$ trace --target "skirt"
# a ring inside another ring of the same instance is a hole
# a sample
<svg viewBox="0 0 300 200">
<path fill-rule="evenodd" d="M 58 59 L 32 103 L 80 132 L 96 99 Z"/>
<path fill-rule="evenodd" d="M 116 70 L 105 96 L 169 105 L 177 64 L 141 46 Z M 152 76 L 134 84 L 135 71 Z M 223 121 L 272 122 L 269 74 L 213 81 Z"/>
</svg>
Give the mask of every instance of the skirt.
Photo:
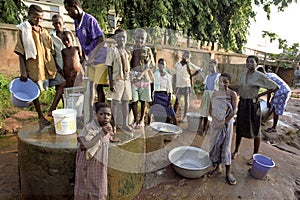
<svg viewBox="0 0 300 200">
<path fill-rule="evenodd" d="M 240 98 L 240 100 L 238 104 L 238 108 L 236 126 L 236 134 L 242 137 L 249 138 L 257 138 L 261 136 L 261 116 L 260 101 L 254 102 L 253 99 L 244 99 Z"/>
</svg>

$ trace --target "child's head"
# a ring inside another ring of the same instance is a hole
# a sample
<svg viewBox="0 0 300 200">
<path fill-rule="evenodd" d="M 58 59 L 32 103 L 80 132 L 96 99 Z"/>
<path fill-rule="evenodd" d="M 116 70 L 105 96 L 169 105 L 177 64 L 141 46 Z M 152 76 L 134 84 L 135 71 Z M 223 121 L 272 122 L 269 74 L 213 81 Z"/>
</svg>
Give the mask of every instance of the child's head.
<svg viewBox="0 0 300 200">
<path fill-rule="evenodd" d="M 112 115 L 111 114 L 111 109 L 109 105 L 105 103 L 97 103 L 95 106 L 97 120 L 101 126 L 104 126 L 110 123 Z"/>
<path fill-rule="evenodd" d="M 29 8 L 28 12 L 29 18 L 28 22 L 29 21 L 32 25 L 41 25 L 41 24 L 43 20 L 43 11 L 41 7 L 37 5 L 31 5 Z"/>
<path fill-rule="evenodd" d="M 247 57 L 246 61 L 246 65 L 247 69 L 253 71 L 251 70 L 255 70 L 256 66 L 258 65 L 258 61 L 259 61 L 257 56 L 253 55 L 251 55 Z"/>
<path fill-rule="evenodd" d="M 79 0 L 64 0 L 64 6 L 66 10 L 67 11 L 69 16 L 73 19 L 79 19 L 82 11 L 81 6 L 81 4 Z"/>
<path fill-rule="evenodd" d="M 184 51 L 183 55 L 182 56 L 182 60 L 185 61 L 189 61 L 190 57 L 191 57 L 191 55 L 189 51 Z"/>
<path fill-rule="evenodd" d="M 52 24 L 54 27 L 56 31 L 61 32 L 63 31 L 63 24 L 64 24 L 62 16 L 58 14 L 56 14 L 52 16 Z"/>
<path fill-rule="evenodd" d="M 166 63 L 165 59 L 161 58 L 158 60 L 158 67 L 160 72 L 162 72 L 166 67 Z"/>
<path fill-rule="evenodd" d="M 125 47 L 125 45 L 127 41 L 127 34 L 126 30 L 120 28 L 116 30 L 115 29 L 115 33 L 114 38 L 116 42 L 118 47 Z"/>
<path fill-rule="evenodd" d="M 140 46 L 141 46 L 145 45 L 147 37 L 147 33 L 144 29 L 140 28 L 138 28 L 135 33 L 135 45 Z"/>
<path fill-rule="evenodd" d="M 208 67 L 209 73 L 216 73 L 217 71 L 217 61 L 213 59 L 212 58 L 209 62 L 209 69 Z"/>
<path fill-rule="evenodd" d="M 231 75 L 227 73 L 222 73 L 219 78 L 219 89 L 223 89 L 227 90 L 228 86 L 230 85 L 231 79 Z"/>
<path fill-rule="evenodd" d="M 72 47 L 73 45 L 73 41 L 74 39 L 72 33 L 69 31 L 63 31 L 62 36 L 62 40 L 63 44 L 67 47 Z"/>
</svg>

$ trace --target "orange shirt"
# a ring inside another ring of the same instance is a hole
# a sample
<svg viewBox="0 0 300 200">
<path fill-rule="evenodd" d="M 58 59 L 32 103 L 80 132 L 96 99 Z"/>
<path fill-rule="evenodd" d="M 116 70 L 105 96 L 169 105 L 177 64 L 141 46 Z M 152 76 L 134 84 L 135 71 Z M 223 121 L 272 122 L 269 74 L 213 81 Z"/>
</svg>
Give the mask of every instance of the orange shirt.
<svg viewBox="0 0 300 200">
<path fill-rule="evenodd" d="M 37 54 L 36 59 L 29 58 L 26 62 L 26 68 L 29 78 L 35 81 L 41 80 L 52 79 L 55 77 L 57 70 L 54 58 L 52 54 L 54 52 L 54 48 L 52 39 L 47 30 L 41 27 L 40 31 L 39 32 L 32 30 L 32 35 L 36 46 L 37 52 Z M 23 55 L 25 54 L 25 52 L 22 40 L 22 33 L 19 29 L 17 41 L 14 51 L 15 53 Z"/>
</svg>

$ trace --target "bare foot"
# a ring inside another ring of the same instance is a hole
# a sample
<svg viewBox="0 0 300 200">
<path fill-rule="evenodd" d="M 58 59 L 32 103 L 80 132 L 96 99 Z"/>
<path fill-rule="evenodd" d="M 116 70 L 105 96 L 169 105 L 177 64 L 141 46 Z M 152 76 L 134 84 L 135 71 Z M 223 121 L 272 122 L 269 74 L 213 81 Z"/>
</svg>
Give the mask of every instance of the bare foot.
<svg viewBox="0 0 300 200">
<path fill-rule="evenodd" d="M 52 123 L 46 119 L 47 118 L 42 117 L 40 118 L 39 119 L 39 124 L 42 125 L 49 125 Z"/>
</svg>

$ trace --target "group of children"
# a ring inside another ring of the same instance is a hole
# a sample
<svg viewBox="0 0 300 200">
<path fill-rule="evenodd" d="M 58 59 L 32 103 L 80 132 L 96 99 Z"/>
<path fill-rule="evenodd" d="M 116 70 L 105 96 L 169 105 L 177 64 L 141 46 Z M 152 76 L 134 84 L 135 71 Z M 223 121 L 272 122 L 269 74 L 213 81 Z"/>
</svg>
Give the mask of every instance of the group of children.
<svg viewBox="0 0 300 200">
<path fill-rule="evenodd" d="M 118 117 L 118 104 L 122 104 L 123 123 L 121 129 L 132 134 L 134 128 L 140 128 L 144 126 L 145 111 L 147 102 L 151 104 L 149 113 L 153 115 L 155 120 L 160 121 L 170 117 L 173 124 L 177 124 L 175 111 L 176 113 L 181 98 L 184 97 L 183 115 L 181 121 L 185 123 L 187 112 L 189 108 L 189 96 L 192 86 L 192 77 L 203 70 L 190 62 L 190 52 L 185 51 L 180 61 L 175 64 L 173 76 L 168 72 L 166 60 L 161 57 L 158 61 L 158 69 L 155 71 L 155 64 L 151 48 L 145 46 L 147 32 L 143 29 L 136 29 L 134 45 L 126 50 L 127 32 L 122 29 L 116 29 L 114 37 L 116 45 L 108 48 L 104 40 L 104 35 L 94 17 L 82 11 L 79 0 L 65 0 L 64 4 L 69 16 L 74 19 L 76 34 L 80 43 L 80 48 L 76 44 L 75 38 L 70 30 L 63 28 L 63 18 L 58 15 L 53 15 L 52 22 L 55 29 L 49 33 L 41 26 L 44 11 L 38 6 L 32 4 L 29 8 L 29 20 L 20 24 L 17 43 L 14 51 L 19 55 L 20 61 L 21 80 L 26 81 L 29 77 L 40 86 L 41 90 L 49 86 L 56 86 L 56 94 L 49 111 L 48 116 L 55 109 L 63 93 L 64 87 L 72 87 L 83 80 L 85 71 L 92 82 L 91 90 L 96 87 L 99 103 L 95 105 L 96 118 L 86 125 L 78 137 L 79 147 L 76 159 L 76 172 L 75 199 L 85 199 L 91 197 L 99 199 L 105 199 L 107 194 L 107 163 L 108 143 L 113 140 L 116 124 L 111 125 L 111 119 Z M 200 109 L 201 116 L 198 133 L 202 135 L 208 131 L 210 135 L 210 157 L 213 163 L 213 168 L 207 176 L 211 177 L 220 173 L 220 165 L 224 164 L 226 168 L 226 179 L 229 184 L 236 184 L 236 180 L 231 173 L 230 166 L 231 162 L 238 154 L 239 143 L 242 137 L 250 137 L 255 138 L 254 153 L 258 152 L 259 144 L 257 140 L 260 130 L 260 118 L 253 120 L 247 115 L 257 115 L 258 109 L 250 113 L 248 106 L 257 106 L 257 98 L 263 95 L 271 93 L 278 89 L 278 85 L 262 74 L 258 74 L 255 70 L 258 61 L 251 56 L 247 61 L 247 73 L 243 74 L 239 83 L 239 93 L 240 97 L 239 106 L 237 106 L 237 94 L 228 87 L 232 78 L 226 73 L 218 74 L 216 60 L 209 60 L 209 73 L 205 80 L 205 88 Z M 235 151 L 231 155 L 231 143 L 233 132 L 233 118 L 238 108 L 237 125 L 237 142 Z M 33 101 L 41 123 L 49 124 L 42 113 L 38 99 Z M 111 96 L 111 107 L 104 103 L 105 97 L 103 86 L 108 83 Z M 241 124 L 249 126 L 249 135 L 242 135 L 238 134 L 243 131 Z M 128 117 L 131 108 L 133 112 L 134 120 L 130 125 Z M 171 103 L 171 98 L 174 91 L 176 97 L 174 108 Z M 267 88 L 266 92 L 258 94 L 259 87 Z M 138 102 L 141 102 L 141 113 L 138 120 Z M 212 119 L 209 130 L 207 128 L 209 115 Z M 86 71 L 82 68 L 83 63 L 87 67 Z M 249 92 L 248 88 L 252 88 L 253 93 Z M 81 180 L 88 180 L 88 183 Z"/>
</svg>

